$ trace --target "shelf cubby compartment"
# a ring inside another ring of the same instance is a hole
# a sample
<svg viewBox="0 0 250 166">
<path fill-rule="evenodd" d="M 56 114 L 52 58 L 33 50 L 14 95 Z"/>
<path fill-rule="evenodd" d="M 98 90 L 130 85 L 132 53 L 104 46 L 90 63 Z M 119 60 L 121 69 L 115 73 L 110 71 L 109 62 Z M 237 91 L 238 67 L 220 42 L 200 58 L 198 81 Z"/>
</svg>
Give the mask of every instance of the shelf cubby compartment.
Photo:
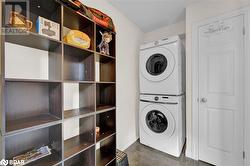
<svg viewBox="0 0 250 166">
<path fill-rule="evenodd" d="M 59 24 L 61 24 L 61 4 L 59 3 L 55 0 L 45 0 L 47 1 L 41 0 L 30 0 L 32 1 L 28 1 L 29 5 L 26 5 L 30 7 L 26 7 L 26 6 L 22 8 L 21 13 L 24 16 L 30 21 L 34 24 L 33 25 L 30 31 L 31 32 L 36 33 L 36 21 L 38 17 L 39 16 L 55 22 Z M 8 15 L 4 17 L 3 18 L 5 22 L 8 20 L 9 20 L 10 15 Z M 24 35 L 19 36 L 21 39 L 21 36 L 26 36 Z M 14 35 L 17 37 L 18 37 L 18 35 Z M 28 11 L 26 10 L 27 8 L 28 10 Z M 8 36 L 10 35 L 5 35 Z M 49 9 L 48 7 L 49 5 Z M 15 8 L 14 9 L 15 11 Z"/>
<path fill-rule="evenodd" d="M 85 150 L 91 146 L 94 145 L 95 142 L 94 137 L 95 127 L 94 120 L 94 116 L 90 116 L 88 117 L 80 118 L 79 121 L 79 134 L 70 138 L 66 139 L 64 142 L 64 158 L 67 159 Z M 68 131 L 66 126 L 64 126 L 64 132 L 70 132 L 72 131 Z"/>
<path fill-rule="evenodd" d="M 100 130 L 97 134 L 96 132 L 96 142 L 102 141 L 103 140 L 111 136 L 112 135 L 114 135 L 116 128 L 116 121 L 115 110 L 111 110 L 113 111 L 110 111 L 102 113 L 96 115 L 96 126 L 100 128 Z"/>
<path fill-rule="evenodd" d="M 78 30 L 82 32 L 83 32 L 88 35 L 91 40 L 90 47 L 89 49 L 92 50 L 94 50 L 94 24 L 92 21 L 76 12 L 70 9 L 71 8 L 64 7 L 63 10 L 64 17 L 63 26 L 63 36 L 67 35 L 67 33 L 71 30 Z"/>
<path fill-rule="evenodd" d="M 64 119 L 80 116 L 86 114 L 93 113 L 95 110 L 95 94 L 94 96 L 95 90 L 95 84 L 87 83 L 64 83 L 64 109 L 66 109 L 64 112 Z"/>
<path fill-rule="evenodd" d="M 79 82 L 90 81 L 94 81 L 94 59 L 94 55 L 92 52 L 88 51 L 73 47 L 69 45 L 64 45 L 64 81 L 74 81 Z"/>
<path fill-rule="evenodd" d="M 115 59 L 105 56 L 98 54 L 97 53 L 95 65 L 96 69 L 96 82 L 100 82 L 100 83 L 104 82 L 105 83 L 110 83 L 108 82 L 114 83 L 116 81 L 115 72 Z"/>
<path fill-rule="evenodd" d="M 18 82 L 6 81 L 5 84 L 5 107 L 6 125 L 5 132 L 9 133 L 20 130 L 53 122 L 60 120 L 62 118 L 61 89 L 61 83 L 32 82 Z"/>
<path fill-rule="evenodd" d="M 29 166 L 51 166 L 61 162 L 62 158 L 62 128 L 61 124 L 57 124 L 57 125 L 47 127 L 36 130 L 27 131 L 25 132 L 5 137 L 5 158 L 8 159 L 13 159 L 13 157 L 23 154 L 31 150 L 42 147 L 43 146 L 48 146 L 51 150 L 52 154 L 50 155 L 37 160 L 30 163 Z"/>
<path fill-rule="evenodd" d="M 110 32 L 110 30 L 102 27 L 98 25 L 96 25 L 96 52 L 98 52 L 99 54 L 100 51 L 98 47 L 102 40 L 102 36 L 100 32 L 104 33 L 105 32 Z M 116 48 L 115 49 L 116 41 L 116 37 L 115 33 L 111 32 L 112 34 L 112 40 L 109 44 L 109 49 L 110 55 L 108 56 L 115 57 L 116 51 L 115 52 Z"/>
<path fill-rule="evenodd" d="M 114 145 L 116 145 L 116 137 L 115 135 L 101 142 L 100 143 L 100 147 L 97 148 L 96 153 L 96 166 L 105 166 L 109 164 L 114 158 L 115 160 L 116 154 L 116 149 Z"/>
<path fill-rule="evenodd" d="M 108 109 L 113 109 L 115 106 L 115 100 L 116 102 L 115 93 L 115 84 L 97 84 L 96 87 L 96 103 L 97 111 L 100 111 Z"/>
<path fill-rule="evenodd" d="M 4 39 L 8 42 L 5 42 L 5 78 L 21 79 L 34 80 L 55 81 L 61 81 L 62 77 L 62 69 L 61 71 L 62 65 L 62 47 L 61 43 L 46 38 L 40 37 L 36 34 L 32 33 L 28 35 L 9 35 Z"/>
<path fill-rule="evenodd" d="M 61 25 L 61 4 L 59 3 L 55 0 L 45 0 L 47 1 L 41 0 L 31 0 L 30 2 L 29 0 L 30 8 L 30 19 L 33 23 L 33 26 L 31 30 L 32 32 L 36 32 L 36 21 L 38 17 L 39 16 L 40 16 L 55 22 Z"/>
<path fill-rule="evenodd" d="M 64 166 L 94 166 L 95 164 L 95 146 L 93 146 L 89 148 L 75 156 L 69 159 L 64 162 Z"/>
</svg>

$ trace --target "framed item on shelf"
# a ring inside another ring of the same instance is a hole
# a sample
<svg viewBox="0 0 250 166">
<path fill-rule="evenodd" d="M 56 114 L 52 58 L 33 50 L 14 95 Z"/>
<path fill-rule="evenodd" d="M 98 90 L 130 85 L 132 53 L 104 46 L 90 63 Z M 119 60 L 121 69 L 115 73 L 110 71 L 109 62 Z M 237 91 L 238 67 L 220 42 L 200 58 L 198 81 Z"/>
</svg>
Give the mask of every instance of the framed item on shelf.
<svg viewBox="0 0 250 166">
<path fill-rule="evenodd" d="M 23 161 L 24 163 L 19 164 L 18 162 L 18 164 L 14 164 L 14 166 L 20 166 L 25 165 L 42 158 L 47 156 L 50 155 L 51 155 L 51 149 L 47 146 L 43 146 L 41 147 L 36 149 L 30 150 L 32 151 L 27 152 L 24 154 L 14 157 L 13 160 L 19 161 Z"/>
<path fill-rule="evenodd" d="M 38 34 L 48 37 L 53 39 L 60 40 L 60 25 L 57 23 L 48 19 L 44 18 L 40 16 L 38 16 L 36 23 L 36 30 Z"/>
</svg>

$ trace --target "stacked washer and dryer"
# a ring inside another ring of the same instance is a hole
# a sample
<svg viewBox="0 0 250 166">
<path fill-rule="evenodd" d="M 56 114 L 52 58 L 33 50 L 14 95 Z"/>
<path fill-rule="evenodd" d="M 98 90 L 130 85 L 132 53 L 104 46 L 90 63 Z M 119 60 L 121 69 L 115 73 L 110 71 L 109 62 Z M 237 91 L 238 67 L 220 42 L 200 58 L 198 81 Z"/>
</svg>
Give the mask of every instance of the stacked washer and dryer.
<svg viewBox="0 0 250 166">
<path fill-rule="evenodd" d="M 182 151 L 184 145 L 185 139 L 185 86 L 185 56 L 183 44 L 179 36 L 176 36 L 146 44 L 140 46 L 140 113 L 139 111 L 140 142 L 145 145 L 177 157 L 179 157 Z"/>
</svg>

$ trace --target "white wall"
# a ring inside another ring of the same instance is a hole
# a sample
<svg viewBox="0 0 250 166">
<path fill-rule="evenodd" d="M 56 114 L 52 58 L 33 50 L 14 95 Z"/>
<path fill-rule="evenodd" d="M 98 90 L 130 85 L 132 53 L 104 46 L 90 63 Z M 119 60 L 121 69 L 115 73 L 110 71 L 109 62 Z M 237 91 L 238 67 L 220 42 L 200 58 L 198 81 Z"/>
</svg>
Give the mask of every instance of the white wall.
<svg viewBox="0 0 250 166">
<path fill-rule="evenodd" d="M 172 36 L 176 35 L 185 34 L 186 30 L 186 22 L 184 21 L 180 21 L 182 22 L 179 22 L 175 24 L 163 27 L 160 28 L 150 32 L 145 33 L 144 36 L 144 42 L 149 42 L 161 39 Z"/>
<path fill-rule="evenodd" d="M 139 45 L 143 37 L 143 32 L 115 8 L 111 5 L 105 0 L 83 0 L 82 2 L 87 5 L 98 9 L 109 15 L 113 20 L 116 27 L 117 34 L 116 47 L 117 67 L 116 65 L 117 75 L 117 138 L 117 147 L 122 150 L 126 149 L 130 145 L 138 139 L 138 89 L 138 61 Z"/>
<path fill-rule="evenodd" d="M 6 78 L 22 78 L 27 79 L 31 78 L 36 79 L 47 79 L 49 78 L 49 74 L 48 67 L 49 69 L 48 55 L 48 51 L 40 50 L 27 47 L 14 44 L 10 43 L 5 43 L 5 47 L 6 52 L 5 52 L 7 56 L 5 56 L 5 74 Z M 18 54 L 17 52 L 18 49 Z"/>
<path fill-rule="evenodd" d="M 187 66 L 186 70 L 187 74 L 186 83 L 186 87 L 187 119 L 187 146 L 186 155 L 191 158 L 196 159 L 197 159 L 197 152 L 195 152 L 194 143 L 194 139 L 197 139 L 192 137 L 192 133 L 195 131 L 192 131 L 192 77 L 192 72 L 191 74 L 192 66 L 192 27 L 195 23 L 210 17 L 226 13 L 239 8 L 245 6 L 250 3 L 250 1 L 248 0 L 240 1 L 242 0 L 219 0 L 215 1 L 209 0 L 208 0 L 188 6 L 186 10 L 186 55 L 187 59 L 186 66 Z"/>
</svg>

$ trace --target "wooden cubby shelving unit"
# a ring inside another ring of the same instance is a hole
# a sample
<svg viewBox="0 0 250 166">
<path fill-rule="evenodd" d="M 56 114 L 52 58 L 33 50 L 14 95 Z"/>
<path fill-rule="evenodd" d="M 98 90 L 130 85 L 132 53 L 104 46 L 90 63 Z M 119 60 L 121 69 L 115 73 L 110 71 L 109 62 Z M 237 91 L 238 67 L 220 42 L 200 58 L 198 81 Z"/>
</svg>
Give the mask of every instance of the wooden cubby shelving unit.
<svg viewBox="0 0 250 166">
<path fill-rule="evenodd" d="M 1 112 L 0 116 L 1 138 L 0 140 L 1 154 L 0 158 L 11 159 L 15 156 L 22 154 L 32 149 L 47 145 L 52 149 L 52 154 L 29 164 L 29 166 L 110 166 L 116 165 L 116 47 L 116 34 L 112 32 L 113 38 L 110 44 L 110 55 L 104 55 L 98 52 L 97 47 L 101 40 L 101 35 L 98 31 L 110 31 L 105 28 L 97 24 L 88 18 L 75 12 L 71 9 L 56 0 L 32 0 L 30 3 L 30 19 L 33 23 L 33 27 L 27 35 L 9 35 L 1 34 L 1 56 L 0 60 L 1 68 L 0 94 L 1 102 Z M 60 24 L 60 40 L 51 39 L 36 33 L 36 20 L 39 15 Z M 79 30 L 89 35 L 91 39 L 91 45 L 89 49 L 83 49 L 73 45 L 63 42 L 63 37 L 70 29 Z M 7 62 L 13 62 L 13 52 L 8 48 L 16 47 L 16 54 L 20 54 L 18 48 L 24 48 L 28 50 L 35 50 L 43 53 L 42 57 L 36 59 L 37 54 L 31 51 L 27 53 L 30 58 L 15 61 L 16 64 Z M 44 71 L 38 71 L 46 75 L 37 76 L 31 73 L 33 68 L 26 64 L 38 63 L 44 58 L 47 65 Z M 66 96 L 71 92 L 67 90 L 67 85 L 76 87 L 77 96 L 72 97 Z M 70 136 L 65 134 L 75 130 L 75 128 L 69 126 L 71 120 L 77 124 L 77 134 Z M 68 98 L 75 100 L 78 105 L 71 108 L 65 106 Z M 1 30 L 5 19 L 4 11 L 3 9 L 0 14 Z M 0 2 L 0 8 L 4 9 L 4 2 Z M 31 70 L 22 70 L 20 67 L 23 66 Z M 19 70 L 24 73 L 20 75 L 16 74 Z M 96 133 L 96 127 L 100 128 L 99 133 Z"/>
</svg>

